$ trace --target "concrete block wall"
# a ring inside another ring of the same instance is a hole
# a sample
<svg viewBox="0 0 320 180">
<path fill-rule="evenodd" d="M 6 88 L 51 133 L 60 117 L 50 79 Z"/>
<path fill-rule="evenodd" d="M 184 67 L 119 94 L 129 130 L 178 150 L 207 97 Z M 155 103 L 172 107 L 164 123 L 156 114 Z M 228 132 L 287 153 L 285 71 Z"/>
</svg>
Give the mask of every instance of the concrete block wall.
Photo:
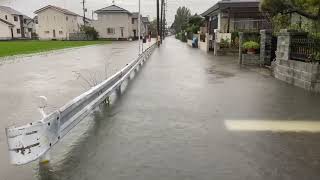
<svg viewBox="0 0 320 180">
<path fill-rule="evenodd" d="M 290 49 L 291 37 L 296 34 L 293 32 L 289 32 L 285 30 L 282 30 L 278 37 L 277 52 L 277 56 L 276 60 L 273 65 L 273 72 L 274 76 L 278 79 L 286 82 L 293 85 L 312 91 L 316 92 L 320 92 L 320 65 L 317 63 L 302 62 L 293 60 L 290 59 Z"/>
<path fill-rule="evenodd" d="M 244 59 L 243 58 L 243 57 L 247 57 L 248 56 L 243 56 L 243 50 L 244 50 L 242 46 L 243 46 L 243 42 L 244 44 L 245 42 L 250 40 L 259 39 L 260 34 L 258 33 L 245 32 L 245 33 L 243 32 L 239 32 L 239 64 L 243 64 Z M 260 59 L 260 55 L 258 56 L 259 58 Z M 260 62 L 260 60 L 258 61 Z"/>
<path fill-rule="evenodd" d="M 199 38 L 199 49 L 200 49 L 206 52 L 209 52 L 209 35 L 207 32 L 206 35 L 205 42 L 202 42 Z"/>
<path fill-rule="evenodd" d="M 187 43 L 188 45 L 192 47 L 192 40 L 189 40 L 188 38 Z"/>
<path fill-rule="evenodd" d="M 263 61 L 261 61 L 260 56 L 259 54 L 242 54 L 242 65 L 263 65 Z"/>
<path fill-rule="evenodd" d="M 274 74 L 277 79 L 281 80 L 293 85 L 309 90 L 313 91 L 320 92 L 320 69 L 319 64 L 314 64 L 296 61 L 290 60 L 277 60 L 275 63 Z"/>
</svg>

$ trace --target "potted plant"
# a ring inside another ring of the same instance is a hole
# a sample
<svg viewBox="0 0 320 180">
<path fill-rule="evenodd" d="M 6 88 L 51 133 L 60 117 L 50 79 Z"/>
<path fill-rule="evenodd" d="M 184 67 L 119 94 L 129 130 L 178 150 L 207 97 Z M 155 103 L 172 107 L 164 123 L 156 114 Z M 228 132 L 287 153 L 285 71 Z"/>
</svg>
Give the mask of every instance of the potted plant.
<svg viewBox="0 0 320 180">
<path fill-rule="evenodd" d="M 247 54 L 256 54 L 257 51 L 260 47 L 259 43 L 258 43 L 254 41 L 248 41 L 243 44 L 243 48 L 247 51 Z"/>
</svg>

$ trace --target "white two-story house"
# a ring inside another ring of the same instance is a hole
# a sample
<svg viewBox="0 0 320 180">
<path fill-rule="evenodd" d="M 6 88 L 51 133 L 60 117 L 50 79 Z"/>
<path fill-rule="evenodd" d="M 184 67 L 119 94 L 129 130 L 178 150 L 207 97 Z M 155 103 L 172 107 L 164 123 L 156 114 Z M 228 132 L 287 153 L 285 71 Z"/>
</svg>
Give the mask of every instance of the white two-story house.
<svg viewBox="0 0 320 180">
<path fill-rule="evenodd" d="M 139 14 L 138 12 L 134 12 L 133 14 L 132 12 L 132 33 L 133 33 L 132 35 L 134 39 L 137 39 L 138 37 L 138 32 Z M 141 36 L 145 36 L 146 35 L 146 31 L 142 15 L 140 15 L 140 24 L 141 30 L 140 28 L 141 32 Z"/>
<path fill-rule="evenodd" d="M 40 40 L 48 40 L 52 39 L 63 40 L 68 40 L 69 38 L 69 34 L 71 33 L 75 33 L 79 32 L 78 17 L 79 15 L 66 9 L 50 5 L 48 5 L 36 11 L 38 24 L 37 27 L 37 32 Z"/>
<path fill-rule="evenodd" d="M 27 16 L 15 10 L 10 7 L 4 6 L 0 6 L 0 19 L 1 23 L 0 34 L 0 39 L 20 39 L 31 38 L 32 33 L 33 31 L 32 26 L 33 28 L 33 20 Z"/>
<path fill-rule="evenodd" d="M 97 30 L 99 34 L 99 38 L 112 39 L 128 39 L 133 36 L 132 29 L 132 24 L 131 26 L 132 20 L 132 13 L 127 10 L 115 5 L 113 5 L 106 7 L 95 11 L 95 12 L 98 16 L 97 20 L 93 22 L 93 27 Z"/>
<path fill-rule="evenodd" d="M 150 32 L 149 28 L 150 24 L 151 24 L 148 17 L 143 17 L 142 20 L 144 28 L 145 33 L 143 34 L 146 36 L 148 36 L 150 34 L 149 30 Z"/>
</svg>

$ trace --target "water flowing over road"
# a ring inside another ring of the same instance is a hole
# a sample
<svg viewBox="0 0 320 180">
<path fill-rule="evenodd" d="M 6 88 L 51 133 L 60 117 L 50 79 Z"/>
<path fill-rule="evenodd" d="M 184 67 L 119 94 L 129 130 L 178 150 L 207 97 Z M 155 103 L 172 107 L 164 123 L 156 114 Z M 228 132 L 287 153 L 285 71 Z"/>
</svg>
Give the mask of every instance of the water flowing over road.
<svg viewBox="0 0 320 180">
<path fill-rule="evenodd" d="M 36 162 L 24 167 L 11 167 L 5 174 L 4 180 L 26 179 L 57 180 L 85 180 L 89 179 L 102 180 L 139 180 L 144 179 L 161 180 L 165 179 L 172 180 L 184 179 L 210 180 L 214 179 L 225 180 L 299 180 L 303 179 L 316 180 L 320 175 L 320 132 L 318 128 L 320 120 L 320 95 L 287 84 L 274 79 L 266 70 L 250 67 L 240 67 L 235 57 L 217 57 L 192 48 L 172 38 L 167 38 L 161 48 L 155 50 L 152 56 L 129 83 L 123 85 L 123 93 L 119 96 L 113 96 L 111 107 L 102 107 L 87 118 L 51 151 L 52 162 L 39 167 Z M 66 87 L 77 90 L 70 91 L 71 95 L 79 89 L 72 84 L 57 88 L 61 91 L 50 91 L 53 97 L 59 97 Z M 5 114 L 4 107 L 9 109 L 15 107 L 1 104 L 1 109 Z M 80 53 L 80 49 L 69 53 Z M 95 57 L 87 55 L 94 62 Z M 93 65 L 84 63 L 82 67 Z M 16 112 L 23 111 L 21 106 Z M 40 83 L 33 87 L 42 87 Z M 31 86 L 26 81 L 24 86 Z M 61 73 L 57 68 L 56 74 Z M 39 69 L 46 67 L 39 65 Z M 43 73 L 48 72 L 43 68 Z"/>
</svg>

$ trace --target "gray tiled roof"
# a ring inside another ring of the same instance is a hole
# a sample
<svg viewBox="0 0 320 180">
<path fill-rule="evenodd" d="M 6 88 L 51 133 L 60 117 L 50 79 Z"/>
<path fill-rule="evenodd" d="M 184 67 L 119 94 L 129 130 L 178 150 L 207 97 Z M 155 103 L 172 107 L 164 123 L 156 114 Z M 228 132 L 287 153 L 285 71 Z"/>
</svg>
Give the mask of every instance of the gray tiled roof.
<svg viewBox="0 0 320 180">
<path fill-rule="evenodd" d="M 132 14 L 132 18 L 138 18 L 139 14 L 138 12 L 133 12 Z"/>
<path fill-rule="evenodd" d="M 51 5 L 47 5 L 49 6 L 46 6 L 40 9 L 35 11 L 35 14 L 38 14 L 40 12 L 50 8 L 54 9 L 65 14 L 70 15 L 77 16 L 81 16 L 73 12 L 66 9 L 61 8 L 56 6 Z"/>
<path fill-rule="evenodd" d="M 111 5 L 111 6 L 106 7 L 95 11 L 95 13 L 123 13 L 132 14 L 127 10 L 125 9 L 115 5 Z"/>
<path fill-rule="evenodd" d="M 4 6 L 0 6 L 0 10 L 4 11 L 12 15 L 24 15 L 20 12 L 15 10 L 10 7 Z"/>
</svg>

